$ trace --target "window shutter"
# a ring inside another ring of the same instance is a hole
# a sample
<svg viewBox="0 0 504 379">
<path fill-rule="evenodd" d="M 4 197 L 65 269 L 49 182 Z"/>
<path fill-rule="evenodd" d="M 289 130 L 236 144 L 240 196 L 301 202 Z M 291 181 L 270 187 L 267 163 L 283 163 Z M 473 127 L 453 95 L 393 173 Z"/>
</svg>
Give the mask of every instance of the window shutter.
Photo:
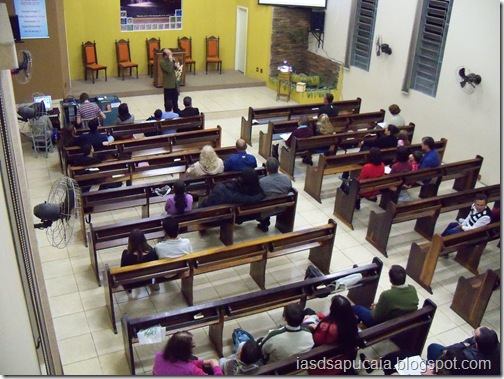
<svg viewBox="0 0 504 379">
<path fill-rule="evenodd" d="M 353 34 L 353 44 L 351 60 L 351 65 L 369 71 L 370 60 L 373 44 L 374 28 L 375 24 L 378 0 L 358 0 L 357 7 L 355 27 Z"/>
<path fill-rule="evenodd" d="M 424 0 L 423 10 L 412 72 L 411 88 L 428 95 L 435 97 L 437 89 L 441 67 L 453 0 Z"/>
</svg>

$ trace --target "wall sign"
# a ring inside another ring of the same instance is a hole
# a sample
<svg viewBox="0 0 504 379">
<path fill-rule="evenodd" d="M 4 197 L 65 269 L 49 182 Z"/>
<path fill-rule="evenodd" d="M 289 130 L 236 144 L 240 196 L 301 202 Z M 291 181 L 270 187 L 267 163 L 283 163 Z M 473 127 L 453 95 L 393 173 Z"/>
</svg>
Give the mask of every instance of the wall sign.
<svg viewBox="0 0 504 379">
<path fill-rule="evenodd" d="M 182 29 L 182 0 L 120 0 L 121 32 L 160 30 L 178 30 Z"/>
<path fill-rule="evenodd" d="M 45 0 L 14 0 L 14 5 L 15 11 L 18 16 L 21 38 L 24 39 L 49 38 Z"/>
</svg>

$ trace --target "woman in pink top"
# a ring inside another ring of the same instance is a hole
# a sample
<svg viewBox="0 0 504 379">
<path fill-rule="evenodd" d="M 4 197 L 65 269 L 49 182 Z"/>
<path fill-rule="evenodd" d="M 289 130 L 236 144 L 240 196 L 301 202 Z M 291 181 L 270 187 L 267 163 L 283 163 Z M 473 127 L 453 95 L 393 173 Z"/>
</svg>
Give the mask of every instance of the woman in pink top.
<svg viewBox="0 0 504 379">
<path fill-rule="evenodd" d="M 163 352 L 156 352 L 152 374 L 159 376 L 185 376 L 208 375 L 203 369 L 211 369 L 214 375 L 223 375 L 222 371 L 216 359 L 202 360 L 195 360 L 193 354 L 195 346 L 192 334 L 187 331 L 180 331 L 172 335 L 167 344 Z"/>
<path fill-rule="evenodd" d="M 171 215 L 182 214 L 192 209 L 193 199 L 192 195 L 186 193 L 186 186 L 183 180 L 177 180 L 173 186 L 174 195 L 169 195 L 166 202 L 165 207 L 166 212 Z"/>
</svg>

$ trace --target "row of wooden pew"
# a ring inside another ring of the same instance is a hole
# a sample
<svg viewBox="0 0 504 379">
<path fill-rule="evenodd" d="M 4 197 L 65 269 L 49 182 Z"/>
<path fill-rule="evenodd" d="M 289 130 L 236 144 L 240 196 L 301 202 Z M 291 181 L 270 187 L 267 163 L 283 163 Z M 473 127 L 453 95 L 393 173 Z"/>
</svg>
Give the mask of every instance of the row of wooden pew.
<svg viewBox="0 0 504 379">
<path fill-rule="evenodd" d="M 162 196 L 158 196 L 155 190 L 168 188 L 172 190 L 174 185 L 177 180 L 183 180 L 186 186 L 186 191 L 191 194 L 196 201 L 201 197 L 207 197 L 216 184 L 237 178 L 241 175 L 241 172 L 232 171 L 210 176 L 203 176 L 190 178 L 186 177 L 175 178 L 163 181 L 140 184 L 117 188 L 82 193 L 80 204 L 81 206 L 81 227 L 84 241 L 87 247 L 87 240 L 85 222 L 90 223 L 92 219 L 92 214 L 136 207 L 141 207 L 141 212 L 142 218 L 150 217 L 152 204 L 164 204 L 167 200 Z M 256 168 L 257 176 L 262 177 L 266 175 L 266 169 L 262 167 Z M 192 153 L 188 152 L 189 156 L 183 159 L 190 162 L 198 157 L 196 152 Z M 92 181 L 87 184 L 97 184 Z M 218 150 L 220 155 L 222 151 Z"/>
<path fill-rule="evenodd" d="M 228 268 L 249 264 L 249 272 L 251 277 L 262 291 L 266 289 L 266 270 L 267 262 L 273 258 L 306 250 L 310 251 L 308 259 L 313 263 L 325 274 L 329 274 L 329 270 L 336 232 L 336 223 L 330 219 L 327 224 L 298 231 L 270 237 L 265 237 L 250 241 L 233 245 L 200 251 L 176 258 L 165 259 L 119 268 L 110 268 L 106 264 L 105 269 L 104 290 L 107 307 L 114 332 L 117 334 L 114 301 L 114 293 L 124 290 L 120 285 L 127 284 L 131 287 L 140 282 L 139 286 L 144 286 L 145 279 L 154 279 L 159 283 L 181 279 L 181 291 L 185 299 L 191 307 L 194 303 L 193 289 L 195 276 Z"/>
<path fill-rule="evenodd" d="M 97 147 L 94 155 L 99 158 L 106 160 L 116 160 L 120 158 L 126 158 L 164 154 L 184 151 L 190 149 L 198 149 L 206 145 L 216 148 L 221 146 L 222 129 L 219 125 L 215 128 L 211 128 L 200 130 L 147 137 L 118 140 L 114 141 L 110 145 Z M 72 158 L 82 155 L 82 150 L 80 146 L 64 147 L 61 153 L 62 165 L 68 172 L 67 167 L 71 164 Z"/>
<path fill-rule="evenodd" d="M 127 313 L 123 315 L 121 323 L 125 351 L 130 369 L 130 373 L 134 375 L 137 362 L 135 362 L 134 346 L 138 343 L 138 333 L 147 328 L 159 325 L 165 327 L 169 335 L 178 330 L 188 330 L 209 326 L 209 337 L 218 355 L 223 356 L 224 327 L 226 322 L 281 307 L 294 302 L 299 302 L 304 306 L 308 301 L 317 297 L 326 296 L 332 291 L 330 284 L 348 275 L 361 274 L 363 279 L 348 291 L 348 298 L 356 304 L 369 306 L 375 298 L 383 264 L 378 258 L 374 258 L 372 263 L 319 277 L 252 293 L 192 306 L 183 309 L 130 319 Z M 359 332 L 358 348 L 368 347 L 389 338 L 401 348 L 406 348 L 415 354 L 420 354 L 425 344 L 436 310 L 436 304 L 426 299 L 423 307 L 413 312 Z M 332 358 L 350 355 L 350 360 L 356 356 L 356 350 L 349 351 L 349 346 L 325 345 L 313 349 L 309 352 L 296 357 L 292 357 L 261 367 L 256 374 L 291 374 L 303 371 L 296 362 L 300 359 L 315 359 L 319 357 Z"/>
<path fill-rule="evenodd" d="M 323 179 L 327 176 L 339 174 L 347 171 L 350 172 L 352 177 L 356 177 L 368 160 L 369 151 L 361 151 L 352 153 L 332 155 L 327 157 L 323 154 L 319 154 L 318 164 L 315 166 L 307 166 L 304 189 L 304 191 L 310 195 L 316 200 L 321 202 L 321 195 Z M 381 149 L 381 155 L 384 162 L 391 162 L 395 160 L 397 148 L 389 148 Z M 447 144 L 447 140 L 443 138 L 434 142 L 434 148 L 438 153 L 442 161 Z M 409 152 L 417 151 L 421 151 L 421 144 L 413 144 L 408 146 Z"/>
<path fill-rule="evenodd" d="M 336 134 L 351 132 L 356 132 L 362 129 L 368 130 L 376 128 L 376 125 L 384 120 L 385 112 L 383 109 L 377 112 L 362 113 L 345 115 L 330 117 L 330 121 Z M 280 134 L 293 132 L 298 126 L 298 120 L 287 120 L 283 121 L 269 121 L 266 133 L 259 131 L 259 145 L 258 152 L 262 157 L 266 159 L 270 156 L 273 142 Z M 315 132 L 316 128 L 317 119 L 310 119 L 308 122 L 308 126 L 312 128 Z"/>
<path fill-rule="evenodd" d="M 283 233 L 292 232 L 295 220 L 297 201 L 297 192 L 294 188 L 291 193 L 287 194 L 270 196 L 255 204 L 241 205 L 223 205 L 197 209 L 178 215 L 173 216 L 178 222 L 183 232 L 201 231 L 216 227 L 220 227 L 220 240 L 225 245 L 232 245 L 234 241 L 233 235 L 235 222 L 242 222 L 257 219 L 264 214 L 276 215 L 275 227 Z M 134 229 L 142 229 L 148 241 L 164 237 L 162 222 L 167 216 L 161 215 L 142 219 L 95 227 L 90 222 L 88 235 L 90 260 L 98 283 L 100 285 L 100 280 L 98 264 L 98 251 L 114 247 L 127 245 L 129 233 Z"/>
<path fill-rule="evenodd" d="M 297 120 L 302 116 L 317 116 L 320 107 L 324 105 L 324 103 L 317 104 L 307 104 L 284 106 L 278 107 L 256 108 L 249 107 L 248 114 L 248 118 L 241 117 L 241 128 L 240 137 L 245 140 L 248 144 L 252 146 L 251 138 L 252 132 L 252 126 L 257 124 L 266 123 L 270 121 Z M 348 100 L 333 102 L 333 103 L 341 114 L 355 114 L 360 113 L 361 99 L 359 98 L 353 100 Z"/>
</svg>

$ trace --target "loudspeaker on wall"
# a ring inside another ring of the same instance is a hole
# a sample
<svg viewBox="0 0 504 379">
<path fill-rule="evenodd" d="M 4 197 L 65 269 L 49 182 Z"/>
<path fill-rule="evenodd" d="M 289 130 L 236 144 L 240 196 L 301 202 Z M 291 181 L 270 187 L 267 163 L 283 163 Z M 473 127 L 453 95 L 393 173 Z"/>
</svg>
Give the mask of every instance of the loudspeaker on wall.
<svg viewBox="0 0 504 379">
<path fill-rule="evenodd" d="M 311 16 L 311 18 L 310 31 L 315 32 L 324 32 L 325 12 L 323 11 L 312 11 Z"/>
</svg>

